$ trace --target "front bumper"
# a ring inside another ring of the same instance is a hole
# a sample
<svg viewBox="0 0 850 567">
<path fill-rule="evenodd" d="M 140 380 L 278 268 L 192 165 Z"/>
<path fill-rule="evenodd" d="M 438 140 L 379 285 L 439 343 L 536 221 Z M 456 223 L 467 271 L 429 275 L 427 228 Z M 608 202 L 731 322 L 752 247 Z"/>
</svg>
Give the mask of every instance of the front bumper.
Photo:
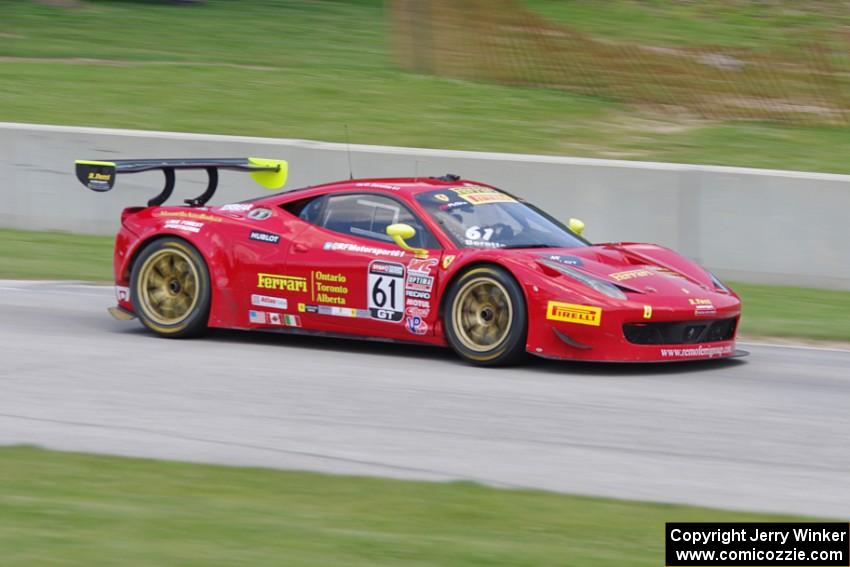
<svg viewBox="0 0 850 567">
<path fill-rule="evenodd" d="M 584 317 L 577 309 L 573 316 L 566 307 L 561 316 L 550 300 L 530 304 L 527 352 L 537 356 L 554 359 L 611 362 L 659 362 L 701 360 L 733 357 L 741 355 L 736 349 L 735 342 L 740 314 L 740 302 L 735 296 L 729 296 L 713 302 L 711 314 L 695 310 L 693 306 L 644 305 L 627 302 L 617 305 L 588 306 L 597 310 Z M 645 327 L 646 332 L 634 332 Z M 561 305 L 573 304 L 554 302 Z"/>
</svg>

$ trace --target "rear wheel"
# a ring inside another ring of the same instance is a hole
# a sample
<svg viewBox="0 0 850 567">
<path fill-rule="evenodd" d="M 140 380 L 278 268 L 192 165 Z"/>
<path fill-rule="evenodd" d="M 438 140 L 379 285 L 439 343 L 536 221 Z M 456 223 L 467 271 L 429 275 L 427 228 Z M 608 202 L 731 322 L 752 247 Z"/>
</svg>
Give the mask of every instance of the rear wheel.
<svg viewBox="0 0 850 567">
<path fill-rule="evenodd" d="M 527 312 L 522 291 L 512 276 L 504 269 L 494 266 L 480 266 L 472 269 L 461 275 L 451 286 L 447 294 L 444 320 L 447 338 L 454 349 L 461 357 L 476 364 L 493 366 L 513 364 L 524 357 L 527 329 Z"/>
<path fill-rule="evenodd" d="M 197 336 L 205 331 L 210 307 L 210 287 L 208 270 L 202 256 L 191 244 L 176 238 L 164 238 L 153 242 L 142 251 L 133 266 L 131 273 L 131 296 L 136 313 L 145 326 L 159 335 L 174 338 Z"/>
</svg>

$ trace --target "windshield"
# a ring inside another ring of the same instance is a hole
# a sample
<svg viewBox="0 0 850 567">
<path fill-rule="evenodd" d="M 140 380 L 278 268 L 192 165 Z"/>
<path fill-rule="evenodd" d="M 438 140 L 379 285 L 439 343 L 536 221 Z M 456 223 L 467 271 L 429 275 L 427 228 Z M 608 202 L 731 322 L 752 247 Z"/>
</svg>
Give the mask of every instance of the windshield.
<svg viewBox="0 0 850 567">
<path fill-rule="evenodd" d="M 464 186 L 427 192 L 416 195 L 416 199 L 423 207 L 441 226 L 446 234 L 452 238 L 460 248 L 473 248 L 581 247 L 588 244 L 564 226 L 538 209 L 496 189 L 479 186 Z"/>
</svg>

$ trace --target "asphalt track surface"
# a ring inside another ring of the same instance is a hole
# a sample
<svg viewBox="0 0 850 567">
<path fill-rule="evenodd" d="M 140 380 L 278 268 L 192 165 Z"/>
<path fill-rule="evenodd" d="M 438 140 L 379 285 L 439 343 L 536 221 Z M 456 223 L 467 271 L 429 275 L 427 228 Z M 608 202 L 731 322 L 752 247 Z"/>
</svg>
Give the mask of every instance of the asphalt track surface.
<svg viewBox="0 0 850 567">
<path fill-rule="evenodd" d="M 445 349 L 258 333 L 218 332 L 206 338 L 187 341 L 159 339 L 143 331 L 139 323 L 114 321 L 104 310 L 114 303 L 113 288 L 70 283 L 0 281 L 0 444 L 34 444 L 56 449 L 217 463 L 433 480 L 466 479 L 498 486 L 523 487 L 642 500 L 689 503 L 724 508 L 788 512 L 839 518 L 850 517 L 850 351 L 747 345 L 748 359 L 701 363 L 635 366 L 572 364 L 533 360 L 525 367 L 495 370 L 467 367 Z"/>
</svg>

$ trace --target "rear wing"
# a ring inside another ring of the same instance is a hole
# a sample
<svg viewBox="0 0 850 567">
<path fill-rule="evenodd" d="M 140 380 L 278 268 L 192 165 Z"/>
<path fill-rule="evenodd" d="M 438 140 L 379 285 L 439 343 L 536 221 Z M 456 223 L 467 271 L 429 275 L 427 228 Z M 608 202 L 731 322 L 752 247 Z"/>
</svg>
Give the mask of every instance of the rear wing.
<svg viewBox="0 0 850 567">
<path fill-rule="evenodd" d="M 202 206 L 212 198 L 217 188 L 219 169 L 248 172 L 257 183 L 269 189 L 278 189 L 285 184 L 288 172 L 287 161 L 261 158 L 225 158 L 221 159 L 129 159 L 106 161 L 76 160 L 75 165 L 77 178 L 86 187 L 97 192 L 105 192 L 113 189 L 116 174 L 133 173 L 155 170 L 163 170 L 165 177 L 165 185 L 160 194 L 148 201 L 148 206 L 160 206 L 172 195 L 175 182 L 175 170 L 203 169 L 207 171 L 209 181 L 206 190 L 196 198 L 184 200 L 190 206 Z"/>
</svg>

